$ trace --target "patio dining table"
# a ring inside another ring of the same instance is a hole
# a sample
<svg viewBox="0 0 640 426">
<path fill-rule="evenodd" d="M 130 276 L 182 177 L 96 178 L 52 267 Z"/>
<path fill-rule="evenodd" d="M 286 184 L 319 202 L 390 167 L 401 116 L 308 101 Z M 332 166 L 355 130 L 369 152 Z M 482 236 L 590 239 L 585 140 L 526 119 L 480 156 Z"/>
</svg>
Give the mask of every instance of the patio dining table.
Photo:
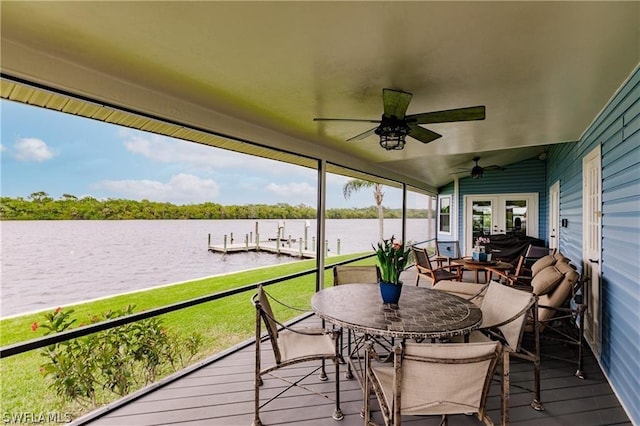
<svg viewBox="0 0 640 426">
<path fill-rule="evenodd" d="M 462 265 L 464 269 L 474 271 L 475 283 L 480 283 L 479 276 L 480 271 L 484 271 L 484 283 L 488 282 L 492 277 L 492 269 L 498 271 L 505 271 L 515 268 L 511 263 L 500 261 L 477 261 L 470 258 L 462 258 L 451 261 L 451 263 L 455 265 Z"/>
<path fill-rule="evenodd" d="M 348 356 L 347 361 L 349 366 L 348 373 L 352 371 L 362 386 L 363 368 L 362 357 L 359 352 L 365 340 L 372 338 L 413 339 L 420 341 L 424 339 L 440 339 L 467 334 L 481 325 L 482 313 L 478 306 L 460 297 L 444 292 L 421 287 L 404 286 L 397 306 L 384 305 L 382 301 L 379 286 L 375 284 L 347 284 L 327 288 L 318 292 L 312 297 L 311 306 L 316 315 L 330 323 L 349 330 L 360 335 Z"/>
</svg>

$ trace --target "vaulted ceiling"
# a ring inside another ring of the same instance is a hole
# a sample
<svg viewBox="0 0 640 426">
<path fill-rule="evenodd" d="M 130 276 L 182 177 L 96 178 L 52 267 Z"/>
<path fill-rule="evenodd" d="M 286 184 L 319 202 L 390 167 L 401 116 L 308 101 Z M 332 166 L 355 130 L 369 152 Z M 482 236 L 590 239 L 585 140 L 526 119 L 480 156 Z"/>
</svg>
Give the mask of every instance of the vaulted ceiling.
<svg viewBox="0 0 640 426">
<path fill-rule="evenodd" d="M 341 2 L 325 1 L 305 2 L 150 2 L 2 1 L 1 10 L 3 97 L 30 103 L 6 87 L 9 80 L 36 84 L 40 91 L 48 88 L 82 97 L 88 105 L 107 105 L 241 140 L 226 147 L 251 153 L 257 144 L 361 169 L 427 189 L 452 181 L 452 171 L 473 165 L 472 158 L 478 154 L 483 164 L 507 164 L 540 154 L 547 145 L 577 140 L 640 61 L 640 2 Z M 381 118 L 383 87 L 412 92 L 408 114 L 480 105 L 486 105 L 486 120 L 424 125 L 444 137 L 427 144 L 409 138 L 403 151 L 386 151 L 379 146 L 376 135 L 357 141 L 344 141 L 376 125 L 358 122 L 314 122 L 313 117 Z M 223 146 L 220 138 L 203 141 Z M 73 112 L 83 116 L 81 107 Z"/>
</svg>

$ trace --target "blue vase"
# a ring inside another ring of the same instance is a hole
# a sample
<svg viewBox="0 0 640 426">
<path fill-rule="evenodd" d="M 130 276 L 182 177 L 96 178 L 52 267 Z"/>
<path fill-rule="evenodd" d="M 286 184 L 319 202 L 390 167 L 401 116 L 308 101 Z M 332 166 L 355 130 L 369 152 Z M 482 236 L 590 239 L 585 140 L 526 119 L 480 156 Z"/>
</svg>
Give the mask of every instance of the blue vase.
<svg viewBox="0 0 640 426">
<path fill-rule="evenodd" d="M 389 283 L 384 281 L 380 281 L 379 283 L 381 294 L 382 299 L 384 304 L 393 304 L 397 305 L 401 294 L 402 286 L 402 282 L 395 284 Z"/>
</svg>

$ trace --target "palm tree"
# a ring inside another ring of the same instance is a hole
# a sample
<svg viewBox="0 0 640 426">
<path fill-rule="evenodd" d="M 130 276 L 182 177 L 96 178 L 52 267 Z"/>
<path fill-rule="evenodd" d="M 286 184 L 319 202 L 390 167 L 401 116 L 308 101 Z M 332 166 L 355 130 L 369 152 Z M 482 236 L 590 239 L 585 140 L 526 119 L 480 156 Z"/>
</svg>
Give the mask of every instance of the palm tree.
<svg viewBox="0 0 640 426">
<path fill-rule="evenodd" d="M 357 179 L 348 180 L 343 187 L 343 194 L 345 199 L 349 199 L 352 193 L 356 192 L 364 188 L 368 188 L 373 187 L 373 192 L 378 212 L 379 226 L 379 241 L 383 241 L 383 226 L 384 214 L 382 205 L 384 196 L 384 192 L 382 190 L 383 185 L 378 183 Z"/>
</svg>

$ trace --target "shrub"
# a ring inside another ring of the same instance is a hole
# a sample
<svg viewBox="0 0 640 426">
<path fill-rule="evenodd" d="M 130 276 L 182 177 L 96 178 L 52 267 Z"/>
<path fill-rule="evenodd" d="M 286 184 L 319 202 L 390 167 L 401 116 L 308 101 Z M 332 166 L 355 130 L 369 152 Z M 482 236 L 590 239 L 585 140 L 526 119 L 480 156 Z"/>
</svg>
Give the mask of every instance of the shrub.
<svg viewBox="0 0 640 426">
<path fill-rule="evenodd" d="M 94 408 L 111 399 L 113 395 L 121 397 L 137 389 L 153 382 L 164 375 L 185 367 L 197 352 L 202 344 L 202 336 L 196 333 L 187 337 L 177 336 L 171 337 L 159 318 L 151 318 L 67 341 L 51 345 L 43 349 L 40 353 L 47 360 L 40 366 L 40 371 L 49 382 L 49 386 L 61 399 L 76 402 L 82 406 Z M 40 327 L 46 330 L 45 335 L 62 332 L 71 328 L 76 321 L 71 316 L 73 310 L 65 311 L 58 307 L 54 312 L 45 314 L 45 321 L 41 324 L 33 323 L 31 327 L 34 332 Z M 100 316 L 90 316 L 89 322 L 94 323 L 132 314 L 135 306 L 129 305 L 125 310 L 109 311 Z"/>
</svg>

